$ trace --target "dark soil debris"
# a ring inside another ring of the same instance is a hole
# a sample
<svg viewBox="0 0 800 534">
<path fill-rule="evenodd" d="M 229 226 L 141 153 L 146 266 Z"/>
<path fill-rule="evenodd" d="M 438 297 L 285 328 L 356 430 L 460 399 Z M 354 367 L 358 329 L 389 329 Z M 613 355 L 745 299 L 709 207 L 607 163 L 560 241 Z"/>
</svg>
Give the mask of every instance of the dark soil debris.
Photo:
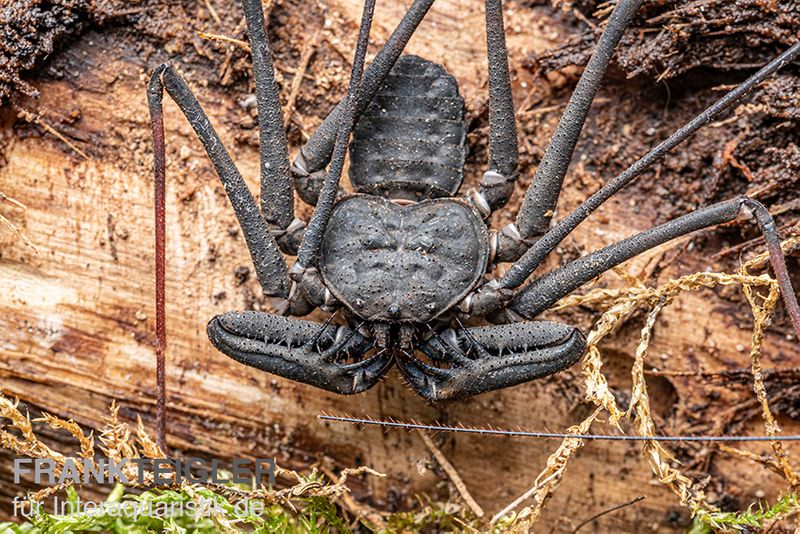
<svg viewBox="0 0 800 534">
<path fill-rule="evenodd" d="M 0 10 L 0 105 L 17 91 L 32 97 L 37 93 L 34 87 L 22 79 L 22 76 L 54 51 L 56 46 L 69 38 L 79 34 L 88 27 L 102 25 L 129 12 L 124 1 L 60 0 L 49 1 L 39 0 L 15 0 L 5 3 Z"/>
<path fill-rule="evenodd" d="M 757 69 L 795 42 L 800 31 L 800 4 L 793 1 L 736 0 L 729 2 L 664 0 L 644 3 L 640 13 L 623 38 L 599 98 L 607 97 L 604 105 L 595 104 L 573 162 L 573 173 L 585 188 L 596 189 L 595 178 L 610 179 Z M 639 197 L 629 203 L 653 208 L 658 224 L 710 203 L 745 193 L 766 203 L 784 230 L 796 225 L 800 209 L 796 193 L 800 185 L 800 122 L 800 79 L 797 68 L 790 66 L 764 83 L 733 110 L 694 135 L 648 172 L 625 194 Z M 583 27 L 569 42 L 551 51 L 529 57 L 525 65 L 533 74 L 551 80 L 555 70 L 571 78 L 578 75 L 566 67 L 584 65 L 603 28 L 600 21 L 592 28 L 579 21 L 599 14 L 605 19 L 609 11 L 606 3 L 586 0 L 571 2 L 553 2 L 575 16 L 575 27 Z M 751 224 L 737 224 L 744 234 L 733 241 L 756 237 Z M 718 230 L 717 249 L 724 248 L 727 240 Z M 521 124 L 525 133 L 540 128 L 537 120 L 533 125 Z M 560 98 L 566 98 L 574 84 L 567 84 Z"/>
<path fill-rule="evenodd" d="M 737 0 L 721 2 L 714 0 L 660 0 L 645 2 L 631 29 L 623 38 L 616 56 L 616 65 L 630 77 L 643 75 L 663 79 L 673 78 L 699 67 L 726 70 L 749 69 L 770 59 L 795 42 L 800 34 L 800 3 L 793 0 Z M 602 25 L 585 31 L 564 45 L 537 57 L 531 57 L 529 62 L 547 69 L 561 68 L 571 64 L 585 64 L 602 29 Z M 574 2 L 555 2 L 556 4 L 572 6 L 588 17 L 609 12 L 607 3 L 594 0 L 581 0 Z"/>
</svg>

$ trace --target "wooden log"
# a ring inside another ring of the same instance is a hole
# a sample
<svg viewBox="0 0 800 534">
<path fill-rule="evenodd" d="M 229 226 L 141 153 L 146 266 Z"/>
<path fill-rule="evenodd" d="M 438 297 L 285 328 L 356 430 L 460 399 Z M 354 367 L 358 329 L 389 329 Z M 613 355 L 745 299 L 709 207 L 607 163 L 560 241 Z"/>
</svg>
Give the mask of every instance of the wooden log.
<svg viewBox="0 0 800 534">
<path fill-rule="evenodd" d="M 200 29 L 242 38 L 238 8 L 233 1 L 213 0 L 220 24 L 202 3 L 184 5 L 185 15 L 141 37 L 139 25 L 92 29 L 64 46 L 29 79 L 42 96 L 19 100 L 0 114 L 0 192 L 27 205 L 26 211 L 1 201 L 0 212 L 21 228 L 37 247 L 35 251 L 6 229 L 0 230 L 0 390 L 33 408 L 76 420 L 88 429 L 99 429 L 113 399 L 129 421 L 139 415 L 153 429 L 155 404 L 152 157 L 145 92 L 148 71 L 169 53 L 190 82 L 252 189 L 257 192 L 258 159 L 248 82 L 241 74 L 250 62 L 235 45 L 220 48 L 191 34 Z M 182 454 L 210 457 L 273 456 L 286 467 L 303 468 L 324 460 L 338 467 L 366 464 L 389 475 L 386 479 L 369 478 L 355 486 L 355 497 L 385 510 L 414 507 L 416 494 L 457 499 L 417 434 L 320 423 L 315 416 L 324 412 L 561 432 L 587 415 L 579 370 L 455 404 L 428 405 L 406 388 L 396 371 L 376 388 L 356 397 L 340 397 L 238 365 L 209 346 L 204 325 L 215 314 L 236 309 L 270 309 L 257 288 L 243 240 L 221 186 L 195 137 L 175 106 L 167 100 L 167 358 L 169 447 Z M 605 529 L 682 531 L 689 517 L 673 495 L 657 483 L 635 444 L 597 442 L 587 445 L 570 464 L 566 479 L 545 508 L 542 525 L 565 527 L 641 494 L 647 500 L 596 522 Z M 284 99 L 288 97 L 304 40 L 316 25 L 322 34 L 302 85 L 290 131 L 294 151 L 344 89 L 360 7 L 357 0 L 327 0 L 305 20 L 296 1 L 273 7 L 272 19 Z M 746 367 L 751 322 L 746 302 L 704 292 L 686 296 L 664 313 L 651 347 L 652 365 L 662 370 L 713 372 Z M 521 109 L 523 165 L 515 202 L 493 222 L 496 228 L 510 221 L 554 125 L 574 77 L 568 72 L 538 79 L 522 67 L 526 57 L 564 42 L 568 33 L 563 17 L 550 9 L 513 4 L 506 7 L 517 104 Z M 485 45 L 482 3 L 465 0 L 440 0 L 409 45 L 409 51 L 443 63 L 460 81 L 473 123 L 467 188 L 475 185 L 485 158 Z M 557 442 L 443 434 L 437 441 L 479 504 L 491 515 L 531 486 Z M 596 166 L 584 156 L 598 150 L 630 162 L 634 154 L 601 138 L 612 129 L 618 141 L 621 129 L 640 124 L 639 110 L 663 109 L 663 94 L 649 86 L 639 89 L 614 80 L 592 116 L 558 210 L 565 214 L 619 166 L 619 161 Z M 748 398 L 747 387 L 710 386 L 699 379 L 653 377 L 649 383 L 657 419 L 670 432 L 710 430 L 716 416 Z M 549 267 L 664 220 L 647 204 L 648 190 L 625 191 L 558 250 Z M 714 474 L 711 490 L 745 508 L 761 490 L 774 498 L 782 482 L 757 464 L 745 466 L 707 450 L 680 448 L 680 458 L 689 461 L 695 475 Z M 692 250 L 666 247 L 625 267 L 653 283 L 707 267 L 714 244 Z M 624 398 L 640 323 L 635 321 L 604 345 L 611 386 Z M 800 366 L 797 343 L 781 323 L 768 334 L 764 366 Z M 717 94 L 706 87 L 677 96 L 670 119 L 659 122 L 659 133 Z M 373 35 L 378 43 L 386 38 L 408 2 L 379 3 Z M 10 455 L 1 456 L 0 511 L 10 514 L 10 496 L 21 491 L 10 484 Z M 39 126 L 18 118 L 18 108 L 32 110 L 87 155 L 87 159 Z M 591 313 L 585 310 L 549 314 L 553 318 L 591 326 Z M 785 432 L 800 433 L 797 420 L 781 417 Z M 739 429 L 761 433 L 755 413 Z M 311 210 L 298 201 L 298 213 L 307 217 Z M 768 444 L 749 448 L 768 453 Z M 188 23 L 188 34 L 174 29 Z"/>
</svg>

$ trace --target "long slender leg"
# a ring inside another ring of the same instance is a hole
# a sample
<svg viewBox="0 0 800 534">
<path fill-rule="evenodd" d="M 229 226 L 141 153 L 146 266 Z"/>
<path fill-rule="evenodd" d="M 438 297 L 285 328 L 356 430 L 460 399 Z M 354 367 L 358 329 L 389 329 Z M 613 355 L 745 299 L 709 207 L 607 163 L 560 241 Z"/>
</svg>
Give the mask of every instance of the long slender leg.
<svg viewBox="0 0 800 534">
<path fill-rule="evenodd" d="M 294 246 L 298 240 L 286 233 L 291 224 L 293 234 L 301 233 L 304 226 L 301 222 L 294 220 L 294 204 L 286 136 L 272 57 L 267 36 L 261 0 L 241 0 L 248 29 L 256 87 L 256 98 L 258 110 L 260 163 L 261 209 L 268 226 L 278 237 L 278 243 L 286 253 L 296 253 Z"/>
<path fill-rule="evenodd" d="M 528 322 L 522 323 L 452 330 L 447 330 L 430 338 L 416 348 L 432 360 L 450 364 L 446 367 L 434 367 L 411 357 L 398 358 L 398 367 L 411 385 L 419 394 L 431 401 L 458 399 L 527 382 L 565 369 L 575 363 L 585 351 L 586 341 L 581 332 L 573 327 L 549 322 Z"/>
<path fill-rule="evenodd" d="M 544 234 L 548 229 L 576 144 L 590 108 L 617 44 L 644 0 L 625 0 L 618 2 L 586 67 L 574 91 L 526 194 L 516 220 L 516 225 L 521 236 L 526 239 Z"/>
<path fill-rule="evenodd" d="M 344 101 L 344 108 L 333 152 L 332 162 L 306 233 L 300 247 L 297 259 L 290 273 L 293 279 L 300 280 L 308 268 L 316 269 L 318 256 L 323 234 L 335 203 L 343 168 L 351 132 L 356 119 L 356 113 L 363 96 L 359 90 L 362 83 L 362 77 L 374 9 L 375 0 L 365 0 L 363 12 L 349 86 L 348 94 Z"/>
<path fill-rule="evenodd" d="M 521 289 L 509 303 L 507 308 L 523 317 L 529 319 L 547 309 L 561 298 L 602 273 L 631 258 L 670 240 L 697 230 L 731 221 L 741 214 L 749 212 L 754 215 L 759 227 L 767 242 L 771 262 L 780 287 L 786 308 L 796 331 L 800 336 L 800 309 L 790 281 L 784 258 L 781 252 L 779 239 L 774 221 L 764 206 L 752 199 L 743 196 L 712 205 L 698 210 L 604 248 L 567 264 L 535 280 Z"/>
<path fill-rule="evenodd" d="M 270 49 L 260 0 L 241 0 L 248 29 L 256 86 L 256 98 L 258 110 L 260 145 L 261 205 L 264 217 L 269 224 L 285 229 L 292 222 L 294 209 L 292 198 L 290 171 L 286 136 L 278 93 L 272 57 Z"/>
<path fill-rule="evenodd" d="M 341 394 L 352 394 L 361 392 L 375 385 L 391 366 L 393 362 L 391 352 L 382 351 L 354 363 L 338 363 L 345 359 L 359 359 L 373 348 L 373 342 L 349 327 L 318 323 L 278 316 L 256 311 L 243 312 L 231 312 L 217 316 L 210 321 L 207 328 L 209 339 L 217 349 L 240 363 L 292 380 Z"/>
<path fill-rule="evenodd" d="M 157 395 L 156 414 L 156 438 L 158 447 L 166 453 L 166 381 L 165 368 L 166 334 L 165 292 L 166 280 L 165 272 L 166 258 L 166 224 L 165 217 L 166 189 L 165 166 L 165 140 L 162 103 L 163 92 L 159 90 L 151 91 L 148 87 L 148 96 L 154 151 L 154 208 L 155 230 L 155 274 L 156 288 L 155 295 L 156 329 L 155 347 Z"/>
<path fill-rule="evenodd" d="M 201 141 L 223 184 L 236 214 L 252 258 L 258 279 L 265 294 L 270 296 L 287 297 L 289 289 L 286 263 L 273 236 L 269 233 L 267 225 L 258 208 L 252 195 L 199 103 L 187 85 L 168 63 L 155 68 L 148 86 L 148 101 L 155 128 L 156 120 L 162 129 L 162 96 L 165 89 L 181 110 Z M 156 161 L 164 157 L 162 153 L 156 155 Z"/>
<path fill-rule="evenodd" d="M 677 131 L 588 198 L 584 203 L 548 231 L 517 261 L 507 270 L 503 277 L 484 286 L 481 292 L 470 296 L 463 307 L 476 314 L 486 314 L 498 309 L 510 298 L 512 290 L 522 285 L 525 281 L 541 264 L 545 257 L 583 221 L 603 203 L 703 126 L 707 125 L 722 112 L 730 107 L 751 91 L 758 84 L 785 65 L 796 59 L 800 54 L 800 42 L 798 42 Z"/>
<path fill-rule="evenodd" d="M 325 178 L 324 169 L 331 160 L 338 131 L 346 105 L 344 99 L 331 112 L 303 147 L 292 165 L 295 186 L 301 198 L 307 203 L 315 205 Z M 397 27 L 365 71 L 359 93 L 358 104 L 354 111 L 354 121 L 360 117 L 382 85 L 409 40 L 435 0 L 415 0 Z"/>
<path fill-rule="evenodd" d="M 484 174 L 477 196 L 472 198 L 477 207 L 487 215 L 505 205 L 508 201 L 513 191 L 518 161 L 517 130 L 511 87 L 501 0 L 486 0 L 486 13 L 489 101 L 489 159 L 488 170 Z"/>
<path fill-rule="evenodd" d="M 586 347 L 585 337 L 573 327 L 552 323 L 532 321 L 513 324 L 445 331 L 433 336 L 416 348 L 434 361 L 446 363 L 448 367 L 434 367 L 408 356 L 398 359 L 398 366 L 414 389 L 429 400 L 457 399 L 522 383 L 566 369 L 579 359 Z M 731 221 L 744 212 L 753 214 L 766 239 L 771 261 L 787 310 L 796 332 L 800 335 L 800 309 L 788 275 L 774 221 L 763 205 L 745 196 L 704 208 L 612 245 L 567 264 L 522 288 L 509 303 L 507 308 L 514 318 L 531 319 L 580 286 L 613 267 L 643 252 L 670 240 L 699 229 Z"/>
<path fill-rule="evenodd" d="M 255 311 L 226 313 L 211 319 L 207 328 L 209 339 L 216 348 L 237 361 L 280 376 L 341 394 L 352 394 L 366 390 L 378 382 L 393 362 L 391 354 L 384 351 L 352 364 L 341 364 L 340 360 L 363 357 L 374 345 L 356 330 L 327 324 L 323 325 Z M 282 291 L 279 296 L 288 296 L 286 267 L 274 238 L 267 230 L 266 223 L 258 211 L 253 198 L 199 105 L 185 84 L 167 65 L 153 77 L 152 85 L 157 98 L 156 114 L 160 117 L 161 84 L 165 88 L 185 114 L 203 142 L 222 179 L 241 224 L 257 269 L 265 244 L 280 261 L 280 274 L 274 268 L 264 272 L 266 279 L 274 284 L 279 280 Z M 366 30 L 360 38 L 354 66 L 354 79 L 351 83 L 351 97 L 355 87 L 360 83 L 374 1 L 367 0 L 365 11 Z M 258 2 L 244 2 L 253 42 L 254 58 L 261 55 L 261 60 L 254 60 L 257 69 L 263 67 L 264 53 L 255 51 L 260 44 L 257 29 L 261 16 Z M 272 173 L 270 165 L 281 162 L 262 152 L 262 163 L 266 163 L 266 183 L 283 182 L 281 174 Z M 350 115 L 350 122 L 343 125 L 337 144 L 344 138 L 345 149 L 352 120 Z M 276 123 L 265 124 L 270 130 L 267 136 L 280 137 L 273 127 Z"/>
</svg>

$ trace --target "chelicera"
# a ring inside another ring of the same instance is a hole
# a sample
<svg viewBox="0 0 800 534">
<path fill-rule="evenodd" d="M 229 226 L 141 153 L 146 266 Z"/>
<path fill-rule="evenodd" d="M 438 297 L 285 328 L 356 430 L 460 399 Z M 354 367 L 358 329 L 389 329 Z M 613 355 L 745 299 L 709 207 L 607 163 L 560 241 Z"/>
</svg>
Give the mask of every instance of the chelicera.
<svg viewBox="0 0 800 534">
<path fill-rule="evenodd" d="M 517 137 L 500 0 L 485 0 L 489 75 L 489 163 L 479 188 L 458 197 L 463 175 L 466 132 L 464 105 L 456 80 L 439 64 L 400 54 L 434 0 L 416 0 L 368 68 L 363 66 L 375 0 L 366 0 L 347 97 L 335 108 L 290 164 L 271 55 L 260 0 L 242 0 L 252 52 L 260 130 L 261 190 L 260 208 L 188 86 L 168 63 L 155 69 L 148 90 L 155 143 L 157 202 L 163 207 L 164 151 L 161 96 L 165 89 L 189 120 L 206 149 L 236 212 L 264 294 L 281 299 L 279 314 L 251 311 L 224 313 L 208 323 L 208 338 L 217 349 L 239 362 L 287 378 L 341 394 L 353 394 L 372 388 L 395 363 L 413 389 L 428 400 L 457 399 L 526 382 L 566 369 L 583 356 L 585 336 L 573 326 L 534 320 L 539 313 L 599 274 L 651 248 L 692 231 L 729 221 L 744 213 L 752 214 L 762 230 L 793 326 L 800 331 L 800 317 L 771 215 L 756 201 L 742 197 L 711 205 L 568 263 L 551 272 L 531 277 L 546 256 L 590 213 L 649 166 L 800 53 L 800 43 L 793 46 L 593 194 L 578 209 L 554 225 L 551 219 L 575 145 L 612 53 L 643 0 L 619 0 L 528 189 L 514 223 L 499 231 L 489 229 L 489 217 L 508 203 L 517 175 Z M 318 308 L 338 312 L 346 324 L 318 323 L 296 319 Z M 316 208 L 308 224 L 294 217 L 294 192 Z M 348 148 L 351 162 L 349 175 L 356 194 L 344 195 L 339 186 Z M 486 318 L 490 326 L 462 327 L 462 319 Z M 492 278 L 492 269 L 500 262 L 513 262 L 504 275 Z M 284 254 L 297 257 L 290 269 Z"/>
</svg>

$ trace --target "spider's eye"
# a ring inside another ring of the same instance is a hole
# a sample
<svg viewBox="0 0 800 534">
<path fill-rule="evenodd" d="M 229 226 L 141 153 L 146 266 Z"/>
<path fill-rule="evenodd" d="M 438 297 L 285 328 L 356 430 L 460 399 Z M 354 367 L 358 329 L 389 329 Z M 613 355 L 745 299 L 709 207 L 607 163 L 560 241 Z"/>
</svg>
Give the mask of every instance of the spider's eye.
<svg viewBox="0 0 800 534">
<path fill-rule="evenodd" d="M 418 236 L 409 241 L 407 248 L 410 250 L 417 251 L 423 254 L 429 253 L 437 248 L 437 243 L 436 241 L 424 236 Z"/>
<path fill-rule="evenodd" d="M 365 237 L 361 240 L 361 244 L 368 250 L 389 250 L 396 249 L 397 247 L 396 241 L 387 235 L 375 233 Z"/>
</svg>

